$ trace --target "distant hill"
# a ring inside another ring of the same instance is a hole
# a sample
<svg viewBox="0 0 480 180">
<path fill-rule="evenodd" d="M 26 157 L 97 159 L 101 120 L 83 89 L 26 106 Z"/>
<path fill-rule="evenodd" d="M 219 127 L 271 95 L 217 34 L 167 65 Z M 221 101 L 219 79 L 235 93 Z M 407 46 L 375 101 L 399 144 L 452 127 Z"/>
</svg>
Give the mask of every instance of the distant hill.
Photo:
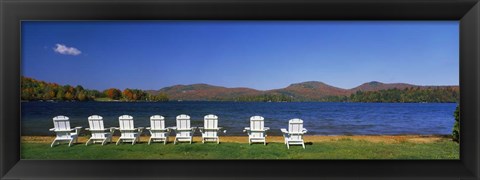
<svg viewBox="0 0 480 180">
<path fill-rule="evenodd" d="M 356 87 L 349 90 L 350 92 L 363 91 L 374 91 L 390 89 L 397 88 L 397 89 L 401 89 L 413 87 L 417 87 L 414 85 L 403 83 L 388 83 L 390 84 L 382 83 L 377 81 L 373 81 L 371 82 L 365 83 L 361 85 Z"/>
<path fill-rule="evenodd" d="M 377 91 L 381 90 L 394 89 L 394 88 L 398 89 L 413 88 L 417 88 L 417 87 L 421 89 L 432 88 L 455 88 L 458 90 L 459 87 L 457 86 L 421 86 L 403 83 L 384 83 L 376 81 L 372 81 L 372 82 L 365 83 L 361 85 L 356 87 L 349 90 L 352 93 L 354 93 L 358 91 Z"/>
<path fill-rule="evenodd" d="M 163 88 L 157 91 L 152 90 L 148 90 L 147 93 L 150 93 L 154 95 L 161 93 L 166 93 L 169 99 L 176 100 L 217 100 L 230 99 L 241 96 L 253 96 L 260 95 L 264 92 L 258 90 L 246 88 L 228 88 L 219 86 L 215 86 L 206 84 L 193 84 L 191 85 L 177 85 Z"/>
<path fill-rule="evenodd" d="M 322 82 L 314 81 L 310 81 L 306 82 L 292 84 L 285 88 L 267 91 L 266 93 L 276 93 L 286 95 L 290 97 L 301 100 L 320 100 L 328 96 L 345 96 L 350 94 L 348 90 L 331 86 Z"/>
<path fill-rule="evenodd" d="M 284 88 L 262 91 L 249 88 L 230 88 L 205 84 L 177 85 L 163 88 L 159 90 L 149 90 L 145 92 L 155 95 L 160 93 L 164 93 L 168 96 L 170 100 L 235 100 L 243 97 L 262 96 L 281 96 L 288 97 L 295 100 L 306 101 L 321 101 L 328 97 L 334 97 L 349 96 L 359 91 L 367 92 L 372 91 L 376 91 L 392 89 L 419 88 L 419 89 L 432 88 L 453 88 L 458 91 L 458 86 L 421 86 L 403 83 L 385 83 L 374 81 L 362 84 L 361 85 L 351 89 L 345 89 L 336 87 L 317 81 L 306 81 L 308 82 L 294 83 Z"/>
</svg>

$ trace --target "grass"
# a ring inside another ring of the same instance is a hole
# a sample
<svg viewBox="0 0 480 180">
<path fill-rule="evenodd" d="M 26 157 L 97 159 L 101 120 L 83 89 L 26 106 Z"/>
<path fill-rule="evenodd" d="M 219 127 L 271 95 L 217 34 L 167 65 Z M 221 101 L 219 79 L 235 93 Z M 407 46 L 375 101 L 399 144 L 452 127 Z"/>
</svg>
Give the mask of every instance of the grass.
<svg viewBox="0 0 480 180">
<path fill-rule="evenodd" d="M 300 146 L 292 146 L 288 150 L 283 143 L 275 142 L 270 143 L 265 146 L 262 144 L 255 144 L 228 142 L 219 144 L 211 143 L 203 144 L 200 142 L 194 142 L 193 144 L 183 143 L 175 145 L 172 142 L 165 145 L 162 143 L 153 143 L 149 145 L 145 142 L 133 145 L 127 143 L 116 146 L 114 143 L 103 146 L 99 144 L 95 144 L 87 146 L 83 144 L 77 144 L 70 147 L 65 144 L 58 145 L 51 148 L 49 143 L 45 142 L 38 143 L 26 142 L 22 142 L 21 149 L 21 155 L 22 159 L 126 159 L 145 159 L 149 160 L 158 159 L 459 159 L 459 145 L 447 139 L 443 139 L 433 142 L 423 143 L 407 142 L 403 141 L 394 143 L 374 142 L 362 140 L 356 140 L 349 138 L 340 138 L 342 139 L 320 142 L 307 142 L 306 149 L 304 149 Z"/>
<path fill-rule="evenodd" d="M 113 101 L 113 99 L 109 98 L 105 98 L 107 97 L 103 98 L 95 98 L 94 101 L 99 101 L 103 102 L 108 101 Z"/>
</svg>

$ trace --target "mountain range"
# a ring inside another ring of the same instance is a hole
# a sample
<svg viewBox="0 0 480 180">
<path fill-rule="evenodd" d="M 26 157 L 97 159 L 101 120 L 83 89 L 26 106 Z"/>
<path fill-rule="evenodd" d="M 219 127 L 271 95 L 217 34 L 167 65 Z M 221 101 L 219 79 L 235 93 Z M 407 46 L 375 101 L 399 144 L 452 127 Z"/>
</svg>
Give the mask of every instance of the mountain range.
<svg viewBox="0 0 480 180">
<path fill-rule="evenodd" d="M 177 85 L 167 87 L 157 90 L 146 90 L 147 93 L 155 95 L 162 93 L 166 94 L 170 100 L 216 100 L 235 99 L 240 97 L 270 95 L 279 95 L 291 97 L 297 99 L 320 100 L 326 97 L 337 96 L 348 96 L 359 91 L 375 91 L 391 89 L 420 88 L 420 89 L 431 88 L 451 88 L 458 90 L 460 86 L 421 86 L 403 83 L 385 83 L 374 81 L 366 83 L 351 89 L 345 89 L 336 87 L 317 81 L 306 81 L 308 82 L 295 83 L 281 89 L 265 90 L 266 91 L 247 88 L 230 88 L 205 84 Z"/>
</svg>

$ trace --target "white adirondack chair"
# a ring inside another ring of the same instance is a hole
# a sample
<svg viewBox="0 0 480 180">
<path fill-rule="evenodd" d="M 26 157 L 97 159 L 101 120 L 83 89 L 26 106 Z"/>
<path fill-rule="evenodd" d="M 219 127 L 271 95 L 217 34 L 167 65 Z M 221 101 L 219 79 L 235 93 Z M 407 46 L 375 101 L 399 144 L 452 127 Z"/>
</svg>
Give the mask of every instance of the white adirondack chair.
<svg viewBox="0 0 480 180">
<path fill-rule="evenodd" d="M 289 120 L 289 124 L 288 131 L 284 128 L 281 129 L 282 132 L 285 140 L 285 145 L 286 143 L 288 150 L 290 145 L 302 145 L 305 150 L 305 145 L 304 143 L 303 136 L 306 132 L 307 134 L 307 129 L 303 128 L 303 120 L 295 118 L 296 119 L 293 119 Z"/>
<path fill-rule="evenodd" d="M 218 134 L 222 128 L 223 127 L 218 127 L 218 117 L 215 115 L 212 114 L 204 116 L 204 127 L 199 127 L 199 129 L 202 134 L 202 143 L 204 143 L 207 141 L 216 141 L 218 145 L 219 143 L 219 139 Z M 225 130 L 224 133 L 226 132 Z"/>
<path fill-rule="evenodd" d="M 53 118 L 54 128 L 49 129 L 49 131 L 52 131 L 56 133 L 56 137 L 52 143 L 51 146 L 52 148 L 55 143 L 59 144 L 61 140 L 62 141 L 69 141 L 69 148 L 73 142 L 77 143 L 78 141 L 78 135 L 82 127 L 76 127 L 72 129 L 70 126 L 70 122 L 68 117 L 60 115 Z M 71 132 L 74 131 L 76 132 Z"/>
<path fill-rule="evenodd" d="M 158 141 L 163 141 L 165 145 L 166 144 L 168 140 L 169 132 L 170 134 L 170 129 L 165 127 L 165 119 L 163 116 L 157 115 L 153 115 L 155 116 L 151 116 L 150 119 L 151 127 L 147 127 L 146 129 L 150 131 L 151 136 L 148 143 L 149 145 L 153 140 L 153 142 Z"/>
<path fill-rule="evenodd" d="M 118 140 L 116 144 L 117 145 L 121 142 L 132 142 L 132 146 L 133 145 L 140 140 L 140 134 L 142 133 L 143 129 L 143 127 L 135 128 L 134 125 L 134 121 L 132 116 L 127 115 L 123 115 L 119 117 L 119 128 L 115 128 L 120 131 L 121 135 Z"/>
<path fill-rule="evenodd" d="M 195 127 L 191 127 L 190 124 L 190 116 L 183 114 L 176 116 L 176 127 L 172 127 L 171 129 L 173 129 L 176 133 L 176 135 L 174 143 L 175 144 L 178 142 L 184 141 L 188 141 L 191 144 L 193 140 L 193 134 L 195 130 Z"/>
<path fill-rule="evenodd" d="M 88 117 L 89 126 L 90 127 L 85 129 L 91 132 L 91 136 L 89 140 L 85 144 L 87 147 L 90 142 L 94 143 L 101 142 L 103 146 L 107 141 L 112 142 L 112 135 L 115 128 L 111 127 L 112 128 L 104 128 L 103 117 L 98 115 L 93 115 Z"/>
<path fill-rule="evenodd" d="M 244 132 L 247 132 L 249 136 L 249 144 L 251 144 L 255 142 L 263 142 L 265 146 L 266 144 L 266 131 L 267 131 L 271 128 L 267 127 L 264 127 L 264 118 L 261 116 L 252 116 L 250 119 L 250 127 L 245 127 Z"/>
</svg>

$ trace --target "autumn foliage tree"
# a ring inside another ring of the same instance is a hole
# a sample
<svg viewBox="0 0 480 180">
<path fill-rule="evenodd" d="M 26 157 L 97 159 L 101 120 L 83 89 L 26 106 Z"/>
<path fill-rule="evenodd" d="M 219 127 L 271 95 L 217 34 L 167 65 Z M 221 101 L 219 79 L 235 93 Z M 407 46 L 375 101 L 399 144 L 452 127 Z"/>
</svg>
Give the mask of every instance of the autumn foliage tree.
<svg viewBox="0 0 480 180">
<path fill-rule="evenodd" d="M 417 87 L 418 88 L 414 88 L 396 89 L 398 88 L 384 90 L 374 91 L 358 91 L 355 93 L 351 94 L 348 100 L 351 102 L 398 102 L 402 103 L 409 102 L 459 102 L 459 90 L 455 88 L 426 88 L 422 89 Z"/>
<path fill-rule="evenodd" d="M 48 83 L 43 81 L 39 81 L 31 78 L 25 77 L 21 77 L 21 99 L 24 100 L 74 100 L 83 101 L 92 100 L 96 97 L 92 96 L 86 96 L 93 90 L 87 90 L 80 86 L 75 87 L 75 88 L 69 85 L 61 86 L 55 83 Z"/>
<path fill-rule="evenodd" d="M 160 93 L 156 95 L 149 94 L 148 96 L 148 100 L 151 101 L 157 101 L 155 102 L 162 101 L 169 101 L 169 99 L 167 95 L 168 94 L 162 93 Z"/>
<path fill-rule="evenodd" d="M 122 92 L 118 89 L 114 88 L 112 88 L 105 90 L 104 93 L 107 97 L 115 100 L 119 100 L 122 96 Z"/>
<path fill-rule="evenodd" d="M 152 96 L 148 94 L 144 91 L 139 89 L 125 89 L 123 92 L 115 88 L 111 88 L 106 90 L 102 92 L 95 90 L 86 89 L 79 85 L 74 86 L 68 85 L 61 86 L 55 83 L 48 83 L 43 81 L 39 81 L 32 78 L 22 77 L 21 80 L 21 100 L 50 100 L 65 101 L 63 100 L 72 101 L 86 101 L 93 100 L 96 98 L 103 98 L 105 97 L 116 100 L 120 100 L 121 99 L 131 101 L 154 101 L 152 100 L 159 101 L 168 101 L 168 97 L 164 93 L 159 97 L 151 98 Z"/>
<path fill-rule="evenodd" d="M 127 90 L 126 88 L 123 92 L 123 97 L 128 100 L 133 100 L 134 96 L 133 92 L 132 90 L 127 88 Z"/>
<path fill-rule="evenodd" d="M 147 98 L 147 93 L 145 91 L 137 89 L 128 89 L 128 88 L 124 90 L 122 94 L 124 99 L 130 101 L 146 100 Z"/>
</svg>

